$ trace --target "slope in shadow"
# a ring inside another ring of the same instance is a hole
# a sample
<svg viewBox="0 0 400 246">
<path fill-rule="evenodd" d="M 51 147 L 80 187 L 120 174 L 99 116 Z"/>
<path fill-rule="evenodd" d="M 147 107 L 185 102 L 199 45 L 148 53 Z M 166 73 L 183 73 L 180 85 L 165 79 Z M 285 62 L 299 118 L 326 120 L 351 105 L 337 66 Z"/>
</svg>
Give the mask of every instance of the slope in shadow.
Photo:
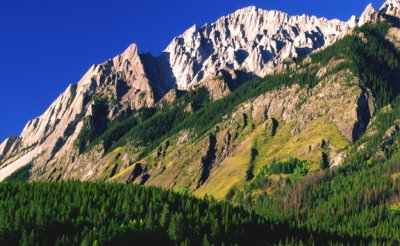
<svg viewBox="0 0 400 246">
<path fill-rule="evenodd" d="M 210 174 L 210 172 L 215 162 L 216 156 L 216 137 L 213 135 L 209 135 L 209 146 L 206 155 L 202 158 L 201 162 L 202 168 L 202 173 L 197 187 L 199 187 L 206 182 Z"/>
<path fill-rule="evenodd" d="M 145 72 L 149 80 L 154 93 L 155 100 L 157 101 L 161 99 L 168 91 L 172 89 L 177 88 L 177 83 L 173 73 L 171 65 L 169 61 L 170 54 L 164 51 L 160 56 L 156 57 L 149 53 L 141 54 L 140 58 L 144 67 Z"/>
</svg>

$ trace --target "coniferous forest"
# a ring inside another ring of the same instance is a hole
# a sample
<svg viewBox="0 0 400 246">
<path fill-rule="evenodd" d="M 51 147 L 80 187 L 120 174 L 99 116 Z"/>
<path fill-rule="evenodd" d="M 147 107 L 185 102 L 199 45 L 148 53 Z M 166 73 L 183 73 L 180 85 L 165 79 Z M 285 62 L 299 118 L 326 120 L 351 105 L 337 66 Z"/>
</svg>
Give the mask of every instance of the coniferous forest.
<svg viewBox="0 0 400 246">
<path fill-rule="evenodd" d="M 91 183 L 72 182 L 50 183 L 36 182 L 32 183 L 14 182 L 0 184 L 0 242 L 5 245 L 128 245 L 145 243 L 151 245 L 159 244 L 166 245 L 249 245 L 314 243 L 318 244 L 327 243 L 359 243 L 368 242 L 371 238 L 365 237 L 344 235 L 338 236 L 332 233 L 321 231 L 313 231 L 290 225 L 284 221 L 280 222 L 269 220 L 251 211 L 247 211 L 240 207 L 236 207 L 227 202 L 218 202 L 209 196 L 199 199 L 186 195 L 151 187 L 119 184 Z"/>
</svg>

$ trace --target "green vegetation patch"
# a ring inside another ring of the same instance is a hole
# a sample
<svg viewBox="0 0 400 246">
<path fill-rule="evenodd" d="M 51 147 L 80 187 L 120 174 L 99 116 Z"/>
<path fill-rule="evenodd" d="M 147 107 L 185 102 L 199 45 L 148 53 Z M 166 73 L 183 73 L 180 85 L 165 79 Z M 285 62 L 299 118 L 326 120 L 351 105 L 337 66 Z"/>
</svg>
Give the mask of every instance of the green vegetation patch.
<svg viewBox="0 0 400 246">
<path fill-rule="evenodd" d="M 285 175 L 292 174 L 298 176 L 303 176 L 307 174 L 309 170 L 310 163 L 308 161 L 300 160 L 296 158 L 290 158 L 280 161 L 275 161 L 269 164 L 264 165 L 259 171 L 257 175 L 253 178 L 248 186 L 253 190 L 261 188 L 268 186 L 268 175 L 281 174 Z"/>
<path fill-rule="evenodd" d="M 17 181 L 24 182 L 28 181 L 31 176 L 31 170 L 33 166 L 32 164 L 28 164 L 18 169 L 4 180 L 6 182 L 12 182 Z"/>
</svg>

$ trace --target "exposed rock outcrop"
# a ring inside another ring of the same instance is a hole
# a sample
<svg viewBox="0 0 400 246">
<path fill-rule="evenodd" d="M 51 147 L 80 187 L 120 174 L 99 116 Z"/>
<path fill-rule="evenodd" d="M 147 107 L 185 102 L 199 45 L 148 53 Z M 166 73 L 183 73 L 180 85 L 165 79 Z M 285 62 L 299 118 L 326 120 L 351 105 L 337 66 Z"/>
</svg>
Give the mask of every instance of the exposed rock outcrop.
<svg viewBox="0 0 400 246">
<path fill-rule="evenodd" d="M 161 107 L 163 107 L 165 104 L 170 105 L 176 100 L 184 94 L 184 91 L 181 91 L 176 89 L 172 89 L 161 98 L 161 99 L 157 104 Z"/>
<path fill-rule="evenodd" d="M 387 0 L 382 6 L 379 11 L 385 14 L 397 17 L 400 17 L 400 0 Z"/>
<path fill-rule="evenodd" d="M 8 152 L 10 148 L 17 139 L 17 137 L 11 137 L 7 138 L 1 145 L 0 143 L 0 160 L 1 162 L 1 158 Z"/>
<path fill-rule="evenodd" d="M 372 4 L 369 4 L 364 11 L 361 16 L 358 23 L 358 26 L 361 26 L 368 23 L 375 22 L 378 20 L 380 13 L 376 10 Z"/>
<path fill-rule="evenodd" d="M 289 58 L 303 57 L 314 50 L 331 44 L 345 30 L 350 29 L 349 24 L 338 20 L 329 20 L 306 15 L 298 16 L 291 16 L 279 11 L 268 11 L 253 7 L 248 7 L 221 18 L 214 23 L 205 25 L 200 28 L 193 26 L 180 36 L 176 37 L 166 49 L 164 55 L 168 57 L 178 88 L 183 89 L 189 89 L 211 75 L 215 74 L 222 69 L 227 69 L 243 70 L 258 76 L 262 76 L 273 73 L 278 64 Z"/>
</svg>

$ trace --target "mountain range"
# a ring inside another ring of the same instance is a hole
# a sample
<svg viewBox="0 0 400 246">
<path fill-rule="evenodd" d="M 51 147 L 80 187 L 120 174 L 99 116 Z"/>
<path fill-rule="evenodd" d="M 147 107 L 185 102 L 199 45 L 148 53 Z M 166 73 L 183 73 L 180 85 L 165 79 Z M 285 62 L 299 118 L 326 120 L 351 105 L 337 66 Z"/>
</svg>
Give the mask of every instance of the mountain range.
<svg viewBox="0 0 400 246">
<path fill-rule="evenodd" d="M 244 186 L 249 165 L 254 173 L 266 163 L 293 157 L 309 161 L 313 169 L 318 169 L 318 163 L 325 160 L 328 166 L 339 166 L 348 154 L 347 149 L 364 134 L 380 107 L 377 95 L 373 88 L 363 86 L 363 79 L 346 69 L 335 71 L 346 63 L 344 58 L 337 57 L 324 63 L 313 61 L 312 55 L 327 49 L 362 26 L 399 16 L 399 1 L 389 0 L 378 10 L 369 4 L 359 18 L 353 17 L 346 22 L 304 15 L 294 17 L 279 11 L 270 11 L 252 7 L 241 9 L 212 23 L 199 27 L 194 26 L 175 38 L 158 57 L 148 53 L 140 54 L 136 45 L 132 44 L 122 53 L 116 57 L 91 67 L 77 84 L 71 84 L 50 106 L 43 114 L 27 123 L 20 136 L 7 138 L 0 146 L 0 180 L 4 179 L 20 168 L 28 166 L 31 180 L 103 180 L 138 183 L 176 189 L 185 189 L 197 195 L 209 194 L 222 199 L 232 187 Z M 199 131 L 187 124 L 181 127 L 177 121 L 198 121 L 205 116 L 205 105 L 212 105 L 228 101 L 242 90 L 246 81 L 272 78 L 270 85 L 274 84 L 280 74 L 286 82 L 273 89 L 255 92 L 241 101 L 226 103 L 230 109 L 220 119 L 210 118 L 204 122 L 211 124 Z M 305 79 L 316 84 L 311 87 L 304 87 L 298 81 L 288 82 L 305 71 L 314 77 Z M 398 46 L 398 30 L 394 27 L 389 30 L 396 39 L 392 41 Z M 149 131 L 141 139 L 135 131 Z M 153 129 L 154 125 L 165 130 Z"/>
</svg>

